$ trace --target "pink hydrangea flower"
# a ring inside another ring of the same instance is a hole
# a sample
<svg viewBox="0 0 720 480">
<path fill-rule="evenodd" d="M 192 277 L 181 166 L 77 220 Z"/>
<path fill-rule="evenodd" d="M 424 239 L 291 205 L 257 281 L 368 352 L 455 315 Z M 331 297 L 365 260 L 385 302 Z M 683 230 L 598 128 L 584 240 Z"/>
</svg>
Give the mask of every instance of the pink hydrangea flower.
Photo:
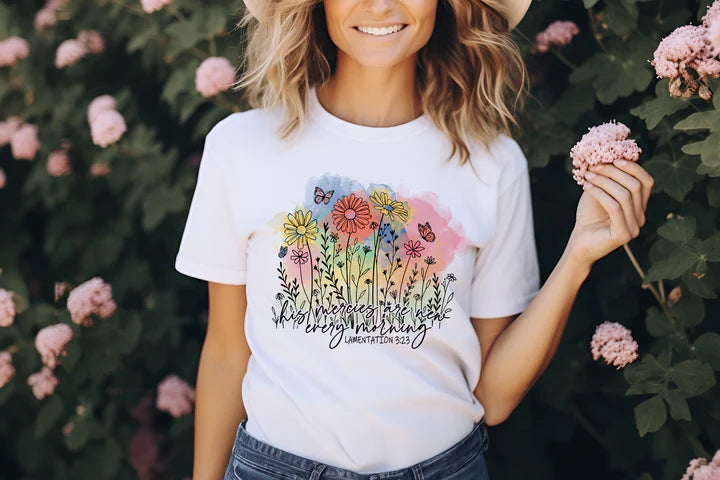
<svg viewBox="0 0 720 480">
<path fill-rule="evenodd" d="M 111 144 L 116 143 L 122 136 L 126 132 L 127 128 L 125 121 L 122 115 L 115 110 L 105 110 L 96 117 L 90 125 L 93 143 L 104 148 Z"/>
<path fill-rule="evenodd" d="M 172 3 L 172 0 L 141 0 L 143 10 L 147 13 L 152 13 L 162 9 L 166 6 Z"/>
<path fill-rule="evenodd" d="M 223 57 L 209 57 L 202 62 L 196 71 L 195 79 L 196 89 L 203 97 L 211 97 L 223 91 L 227 91 L 231 87 L 235 80 L 236 71 L 229 60 Z"/>
<path fill-rule="evenodd" d="M 23 38 L 15 36 L 12 36 L 0 41 L 0 67 L 14 67 L 17 63 L 20 60 L 28 57 L 30 51 L 28 42 Z"/>
<path fill-rule="evenodd" d="M 7 182 L 7 178 L 5 172 L 1 167 L 0 169 L 0 189 L 6 188 L 5 187 Z"/>
<path fill-rule="evenodd" d="M 12 357 L 10 351 L 0 351 L 0 388 L 6 385 L 14 376 L 16 372 L 15 368 L 12 364 Z"/>
<path fill-rule="evenodd" d="M 88 51 L 84 43 L 77 39 L 67 39 L 60 44 L 56 50 L 55 63 L 56 68 L 60 69 L 70 65 L 72 65 L 88 54 Z"/>
<path fill-rule="evenodd" d="M 111 169 L 110 165 L 102 163 L 93 163 L 90 168 L 90 172 L 93 177 L 100 177 L 109 175 L 111 173 Z"/>
<path fill-rule="evenodd" d="M 562 21 L 558 20 L 551 23 L 544 31 L 540 32 L 536 35 L 534 49 L 542 53 L 547 52 L 551 44 L 561 46 L 569 44 L 574 36 L 579 33 L 579 29 L 576 23 L 569 21 Z"/>
<path fill-rule="evenodd" d="M 37 134 L 38 130 L 37 126 L 25 123 L 11 136 L 10 142 L 12 155 L 15 159 L 32 160 L 35 156 L 40 147 L 40 142 Z"/>
<path fill-rule="evenodd" d="M 67 175 L 71 172 L 69 157 L 66 150 L 62 149 L 51 152 L 48 157 L 46 168 L 49 174 L 56 177 Z"/>
<path fill-rule="evenodd" d="M 54 375 L 53 370 L 44 365 L 40 371 L 30 375 L 27 380 L 27 383 L 32 389 L 34 395 L 39 401 L 47 395 L 53 394 L 58 383 L 58 379 Z"/>
<path fill-rule="evenodd" d="M 68 294 L 67 303 L 67 307 L 74 323 L 86 326 L 91 326 L 93 322 L 91 315 L 96 315 L 103 319 L 108 317 L 114 313 L 117 307 L 112 297 L 112 288 L 99 277 L 94 277 L 76 287 Z"/>
<path fill-rule="evenodd" d="M 117 109 L 117 103 L 114 97 L 110 95 L 101 95 L 92 100 L 88 106 L 87 111 L 87 118 L 89 123 L 91 124 L 99 114 L 105 111 L 109 110 L 113 110 Z"/>
<path fill-rule="evenodd" d="M 590 128 L 571 149 L 570 154 L 573 159 L 572 163 L 576 168 L 572 169 L 573 178 L 580 185 L 584 185 L 584 176 L 588 167 L 602 163 L 611 163 L 617 159 L 622 159 L 637 162 L 642 151 L 635 141 L 627 138 L 630 132 L 629 128 L 620 122 L 613 121 Z"/>
<path fill-rule="evenodd" d="M 44 30 L 48 27 L 54 26 L 57 22 L 56 13 L 54 9 L 44 7 L 37 12 L 36 13 L 34 19 L 34 27 L 36 32 L 40 32 Z"/>
<path fill-rule="evenodd" d="M 691 460 L 681 480 L 708 480 L 716 480 L 720 478 L 720 448 L 714 455 L 711 461 L 708 463 L 707 459 L 700 457 Z"/>
<path fill-rule="evenodd" d="M 707 28 L 707 37 L 710 43 L 710 55 L 717 57 L 720 53 L 720 19 L 715 19 Z"/>
<path fill-rule="evenodd" d="M 0 288 L 0 327 L 5 327 L 13 325 L 16 314 L 16 309 L 13 297 L 13 292 Z"/>
<path fill-rule="evenodd" d="M 69 288 L 69 286 L 68 282 L 62 281 L 64 282 L 55 282 L 54 287 L 54 301 L 57 302 L 64 294 Z"/>
<path fill-rule="evenodd" d="M 168 375 L 158 386 L 158 390 L 156 403 L 156 407 L 160 410 L 167 411 L 174 417 L 179 417 L 191 412 L 195 398 L 195 390 L 187 383 L 175 375 Z"/>
<path fill-rule="evenodd" d="M 7 120 L 0 122 L 0 147 L 5 145 L 9 143 L 12 137 L 23 124 L 25 122 L 22 118 L 15 116 L 10 116 Z"/>
<path fill-rule="evenodd" d="M 71 327 L 64 323 L 60 323 L 47 326 L 39 330 L 35 338 L 35 346 L 41 356 L 42 362 L 51 369 L 55 369 L 57 365 L 62 363 L 60 356 L 67 356 L 65 349 L 66 345 L 73 338 L 73 332 Z"/>
<path fill-rule="evenodd" d="M 162 439 L 162 435 L 153 431 L 148 425 L 143 425 L 134 433 L 130 440 L 128 447 L 128 451 L 129 461 L 135 470 L 139 480 L 151 480 L 153 478 L 153 472 L 158 462 L 159 456 L 159 444 Z"/>
<path fill-rule="evenodd" d="M 718 18 L 720 18 L 720 1 L 716 0 L 709 6 L 708 5 L 705 15 L 701 18 L 703 26 L 708 27 L 712 23 Z"/>
<path fill-rule="evenodd" d="M 597 326 L 594 334 L 590 343 L 593 359 L 598 360 L 601 356 L 608 365 L 616 366 L 618 370 L 637 359 L 638 343 L 632 339 L 631 331 L 619 323 L 606 321 Z"/>
<path fill-rule="evenodd" d="M 77 39 L 85 45 L 86 49 L 90 52 L 94 54 L 102 53 L 105 49 L 105 44 L 104 40 L 102 36 L 98 31 L 94 30 L 83 30 L 79 32 Z"/>
</svg>

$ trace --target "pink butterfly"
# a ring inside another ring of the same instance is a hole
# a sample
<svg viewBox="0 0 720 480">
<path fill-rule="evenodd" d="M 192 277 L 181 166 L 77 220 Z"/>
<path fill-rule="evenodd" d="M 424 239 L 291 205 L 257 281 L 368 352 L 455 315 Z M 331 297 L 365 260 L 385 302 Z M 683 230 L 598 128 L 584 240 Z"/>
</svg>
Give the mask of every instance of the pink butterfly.
<svg viewBox="0 0 720 480">
<path fill-rule="evenodd" d="M 329 190 L 328 192 L 324 192 L 320 187 L 316 186 L 314 192 L 314 201 L 317 205 L 321 203 L 328 204 L 335 190 Z"/>
</svg>

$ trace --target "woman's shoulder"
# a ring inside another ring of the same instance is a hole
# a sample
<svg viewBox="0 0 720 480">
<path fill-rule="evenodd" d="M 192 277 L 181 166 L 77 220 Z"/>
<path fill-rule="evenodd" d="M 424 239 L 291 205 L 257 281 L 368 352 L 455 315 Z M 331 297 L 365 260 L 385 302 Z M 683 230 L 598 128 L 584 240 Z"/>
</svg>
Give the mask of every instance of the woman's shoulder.
<svg viewBox="0 0 720 480">
<path fill-rule="evenodd" d="M 274 125 L 275 117 L 274 112 L 263 109 L 255 108 L 239 112 L 233 112 L 219 120 L 212 126 L 207 135 L 208 139 L 219 143 L 257 138 L 260 136 L 272 133 L 267 130 Z"/>
<path fill-rule="evenodd" d="M 489 142 L 489 149 L 478 146 L 480 153 L 476 158 L 485 159 L 494 165 L 499 173 L 499 189 L 502 191 L 528 169 L 528 164 L 527 159 L 519 143 L 511 136 L 505 133 L 499 132 L 494 139 Z"/>
</svg>

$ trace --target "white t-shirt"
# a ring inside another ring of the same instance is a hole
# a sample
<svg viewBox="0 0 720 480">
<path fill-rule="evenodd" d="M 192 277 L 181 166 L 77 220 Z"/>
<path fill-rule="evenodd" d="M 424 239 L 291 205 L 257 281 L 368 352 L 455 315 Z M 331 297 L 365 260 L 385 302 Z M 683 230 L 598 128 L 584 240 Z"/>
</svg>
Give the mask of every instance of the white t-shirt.
<svg viewBox="0 0 720 480">
<path fill-rule="evenodd" d="M 275 135 L 282 115 L 278 110 L 255 109 L 232 114 L 217 123 L 207 135 L 196 186 L 175 265 L 179 272 L 199 279 L 229 284 L 246 284 L 247 306 L 244 329 L 252 353 L 241 389 L 248 416 L 247 432 L 260 440 L 300 456 L 361 473 L 371 473 L 405 468 L 444 451 L 468 434 L 485 410 L 473 394 L 481 369 L 480 344 L 469 317 L 499 317 L 522 312 L 540 289 L 527 161 L 517 142 L 506 135 L 498 136 L 489 152 L 471 144 L 473 170 L 468 162 L 461 167 L 456 156 L 447 164 L 450 142 L 426 115 L 393 127 L 368 127 L 345 121 L 325 110 L 312 88 L 307 121 L 297 142 L 286 143 Z"/>
</svg>

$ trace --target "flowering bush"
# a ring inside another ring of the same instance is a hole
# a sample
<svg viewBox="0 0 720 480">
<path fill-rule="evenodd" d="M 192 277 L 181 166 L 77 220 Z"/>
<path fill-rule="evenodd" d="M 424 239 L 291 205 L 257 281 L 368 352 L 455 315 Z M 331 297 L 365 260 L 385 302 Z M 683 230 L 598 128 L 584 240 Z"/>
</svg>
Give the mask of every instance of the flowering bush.
<svg viewBox="0 0 720 480">
<path fill-rule="evenodd" d="M 204 136 L 218 120 L 249 107 L 230 88 L 240 65 L 243 32 L 233 27 L 242 12 L 237 1 L 193 2 L 185 0 L 40 0 L 0 3 L 0 299 L 0 436 L 9 447 L 2 459 L 6 478 L 186 478 L 191 473 L 196 369 L 207 321 L 205 285 L 176 273 L 172 266 L 195 182 Z M 527 59 L 534 97 L 521 117 L 517 138 L 527 155 L 532 175 L 538 251 L 545 274 L 549 274 L 571 228 L 580 182 L 587 166 L 621 157 L 644 164 L 656 181 L 642 234 L 631 242 L 637 257 L 614 252 L 597 263 L 579 293 L 557 354 L 515 413 L 501 425 L 489 468 L 497 478 L 573 478 L 581 468 L 590 478 L 706 478 L 717 473 L 720 391 L 715 380 L 720 367 L 719 301 L 720 109 L 719 43 L 720 3 L 702 0 L 689 11 L 687 2 L 588 0 L 567 9 L 567 1 L 535 2 L 513 35 Z M 367 208 L 382 208 L 390 200 L 380 193 L 347 199 L 320 224 L 286 230 L 285 269 L 312 269 L 313 259 L 302 243 L 302 235 L 327 234 L 328 242 L 363 231 L 378 232 L 377 242 L 394 245 L 409 258 L 428 257 L 427 270 L 440 260 L 413 238 L 397 238 L 384 224 L 365 224 Z M 533 443 L 523 450 L 523 463 L 515 460 L 525 438 Z M 393 289 L 364 295 L 405 295 Z M 358 214 L 352 223 L 342 214 L 347 208 Z M 353 284 L 354 297 L 368 287 Z M 299 226 L 306 218 L 289 212 Z"/>
</svg>

